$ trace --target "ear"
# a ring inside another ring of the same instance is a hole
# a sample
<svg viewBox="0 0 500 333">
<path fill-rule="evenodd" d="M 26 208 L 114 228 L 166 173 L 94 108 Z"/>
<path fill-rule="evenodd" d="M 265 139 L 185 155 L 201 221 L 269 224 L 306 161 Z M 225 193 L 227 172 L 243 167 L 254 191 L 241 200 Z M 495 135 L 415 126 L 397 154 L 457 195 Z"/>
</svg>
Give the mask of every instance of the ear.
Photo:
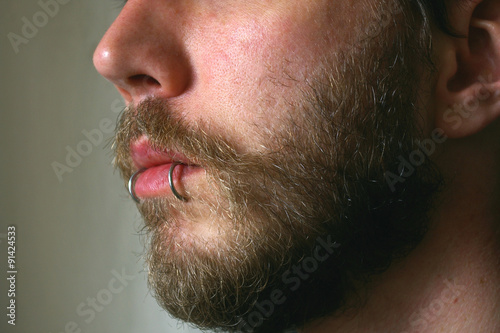
<svg viewBox="0 0 500 333">
<path fill-rule="evenodd" d="M 438 73 L 435 101 L 436 110 L 435 115 L 435 121 L 436 127 L 442 129 L 449 138 L 461 138 L 477 133 L 500 117 L 500 0 L 453 0 L 448 2 L 450 25 L 460 34 L 465 37 L 453 37 L 443 33 L 438 36 L 436 42 L 436 50 Z"/>
</svg>

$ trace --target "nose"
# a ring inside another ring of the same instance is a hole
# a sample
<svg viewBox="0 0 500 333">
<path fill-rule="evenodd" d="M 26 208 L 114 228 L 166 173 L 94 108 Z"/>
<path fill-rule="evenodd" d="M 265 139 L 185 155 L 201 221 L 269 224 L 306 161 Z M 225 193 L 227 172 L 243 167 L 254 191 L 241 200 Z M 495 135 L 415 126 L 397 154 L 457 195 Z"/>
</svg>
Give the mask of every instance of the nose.
<svg viewBox="0 0 500 333">
<path fill-rule="evenodd" d="M 107 31 L 94 53 L 93 61 L 98 72 L 114 84 L 122 95 L 127 103 L 138 103 L 145 98 L 153 96 L 167 98 L 177 97 L 183 93 L 189 85 L 191 72 L 187 56 L 183 48 L 182 37 L 182 27 L 178 24 L 179 20 L 173 8 L 157 1 L 139 0 L 129 0 L 118 17 Z M 171 4 L 177 1 L 167 1 Z M 157 8 L 160 3 L 161 8 Z"/>
</svg>

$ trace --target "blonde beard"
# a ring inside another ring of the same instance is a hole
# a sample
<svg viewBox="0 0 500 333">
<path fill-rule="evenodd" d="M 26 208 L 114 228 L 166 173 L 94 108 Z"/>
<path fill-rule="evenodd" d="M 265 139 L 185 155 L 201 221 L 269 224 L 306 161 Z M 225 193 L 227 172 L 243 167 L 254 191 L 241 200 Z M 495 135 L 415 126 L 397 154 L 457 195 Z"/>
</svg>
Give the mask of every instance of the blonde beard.
<svg viewBox="0 0 500 333">
<path fill-rule="evenodd" d="M 397 35 L 389 27 L 386 32 L 353 52 L 339 55 L 333 63 L 342 64 L 341 69 L 325 65 L 310 82 L 316 82 L 303 97 L 301 106 L 289 112 L 289 124 L 263 144 L 282 148 L 264 153 L 239 155 L 230 143 L 218 136 L 205 134 L 205 129 L 191 127 L 176 117 L 162 100 L 148 100 L 136 108 L 126 110 L 120 122 L 116 139 L 117 164 L 126 180 L 134 172 L 127 144 L 141 135 L 147 135 L 157 147 L 174 149 L 201 162 L 211 182 L 206 194 L 189 193 L 199 205 L 194 212 L 193 207 L 166 198 L 146 199 L 139 206 L 150 237 L 150 249 L 147 256 L 150 283 L 160 304 L 175 316 L 203 328 L 221 328 L 228 331 L 278 332 L 288 327 L 301 325 L 315 318 L 331 314 L 352 304 L 353 293 L 374 274 L 387 268 L 394 259 L 404 256 L 418 243 L 426 230 L 426 213 L 431 207 L 433 194 L 438 190 L 441 179 L 428 160 L 396 191 L 391 191 L 384 178 L 385 172 L 397 170 L 398 156 L 405 156 L 416 149 L 415 140 L 421 136 L 416 124 L 418 97 L 413 84 L 422 80 L 423 57 L 409 35 Z M 304 259 L 313 258 L 319 241 L 328 237 L 341 246 L 311 272 L 293 277 L 299 279 L 299 288 L 293 288 L 283 277 L 297 267 L 303 267 Z M 208 239 L 189 234 L 183 226 L 195 217 L 206 216 L 200 224 L 210 225 L 212 236 Z M 278 289 L 286 302 L 273 302 L 272 311 L 261 311 Z M 397 37 L 407 53 L 401 54 L 390 51 Z M 258 320 L 251 320 L 258 313 Z"/>
</svg>

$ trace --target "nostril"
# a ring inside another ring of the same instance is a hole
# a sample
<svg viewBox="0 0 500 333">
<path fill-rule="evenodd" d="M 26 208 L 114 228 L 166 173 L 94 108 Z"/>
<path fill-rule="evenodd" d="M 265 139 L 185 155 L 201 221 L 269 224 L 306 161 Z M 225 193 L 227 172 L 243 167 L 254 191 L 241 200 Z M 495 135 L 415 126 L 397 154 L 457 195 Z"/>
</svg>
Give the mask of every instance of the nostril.
<svg viewBox="0 0 500 333">
<path fill-rule="evenodd" d="M 141 75 L 136 75 L 129 77 L 128 82 L 129 80 L 129 84 L 136 87 L 139 86 L 145 87 L 145 88 L 153 86 L 161 86 L 160 82 L 148 75 L 140 74 Z"/>
</svg>

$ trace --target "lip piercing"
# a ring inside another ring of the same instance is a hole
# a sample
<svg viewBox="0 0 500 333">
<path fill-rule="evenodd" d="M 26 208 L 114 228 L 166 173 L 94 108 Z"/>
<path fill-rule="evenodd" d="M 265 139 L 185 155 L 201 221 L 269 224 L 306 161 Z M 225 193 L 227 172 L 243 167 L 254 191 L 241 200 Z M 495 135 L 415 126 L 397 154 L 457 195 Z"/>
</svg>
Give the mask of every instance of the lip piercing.
<svg viewBox="0 0 500 333">
<path fill-rule="evenodd" d="M 137 203 L 140 203 L 140 199 L 136 196 L 135 191 L 135 182 L 137 177 L 146 170 L 146 168 L 142 168 L 135 172 L 130 178 L 128 182 L 128 191 L 133 200 Z M 175 197 L 181 201 L 187 201 L 187 199 L 178 193 L 174 186 L 172 176 L 173 178 L 173 171 L 177 165 L 183 164 L 178 162 L 173 162 L 169 170 L 168 177 L 169 187 L 170 185 L 171 190 Z"/>
<path fill-rule="evenodd" d="M 146 168 L 142 168 L 135 172 L 130 178 L 128 182 L 128 191 L 133 200 L 137 203 L 140 203 L 140 199 L 138 198 L 137 197 L 135 193 L 135 180 L 139 174 L 140 174 L 146 170 Z"/>
<path fill-rule="evenodd" d="M 187 201 L 187 199 L 179 194 L 175 188 L 173 183 L 172 174 L 173 176 L 173 171 L 177 165 L 183 164 L 178 162 L 173 162 L 170 168 L 168 175 L 169 187 L 170 185 L 171 190 L 175 196 L 175 197 L 181 201 Z"/>
</svg>

